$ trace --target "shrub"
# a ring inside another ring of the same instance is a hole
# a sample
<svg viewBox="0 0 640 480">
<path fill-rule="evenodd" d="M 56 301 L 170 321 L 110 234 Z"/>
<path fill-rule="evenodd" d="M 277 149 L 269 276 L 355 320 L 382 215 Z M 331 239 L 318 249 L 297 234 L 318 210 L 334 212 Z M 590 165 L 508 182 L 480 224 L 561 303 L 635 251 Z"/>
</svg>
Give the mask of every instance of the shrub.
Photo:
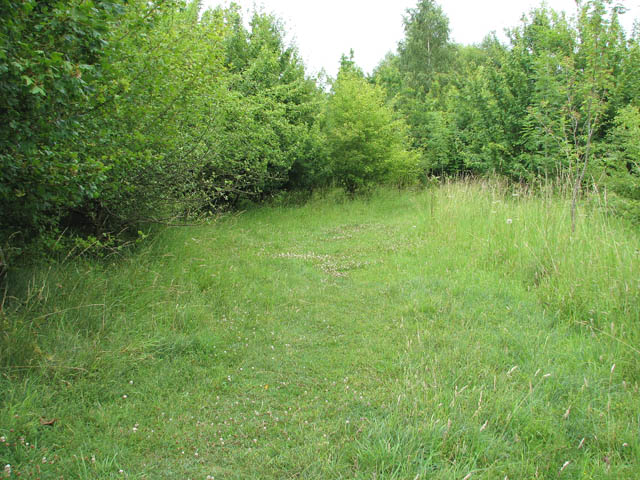
<svg viewBox="0 0 640 480">
<path fill-rule="evenodd" d="M 373 183 L 378 183 L 388 180 L 399 180 L 405 183 L 416 179 L 418 170 L 418 155 L 408 150 L 407 129 L 405 122 L 396 118 L 391 108 L 385 105 L 386 94 L 382 87 L 370 85 L 357 71 L 343 68 L 333 86 L 333 93 L 328 103 L 324 127 L 331 171 L 333 179 L 348 191 L 353 192 Z"/>
</svg>

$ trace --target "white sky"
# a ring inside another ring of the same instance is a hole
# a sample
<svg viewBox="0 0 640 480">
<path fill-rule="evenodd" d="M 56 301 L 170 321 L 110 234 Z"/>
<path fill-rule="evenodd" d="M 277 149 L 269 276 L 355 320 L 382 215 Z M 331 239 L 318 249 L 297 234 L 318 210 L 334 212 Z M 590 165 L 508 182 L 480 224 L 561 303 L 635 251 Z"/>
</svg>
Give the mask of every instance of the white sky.
<svg viewBox="0 0 640 480">
<path fill-rule="evenodd" d="M 402 19 L 406 9 L 415 7 L 419 0 L 324 0 L 320 1 L 296 0 L 235 0 L 246 12 L 256 5 L 284 20 L 289 37 L 298 47 L 310 75 L 324 68 L 331 77 L 337 73 L 340 56 L 354 48 L 356 62 L 369 74 L 388 51 L 395 51 L 397 44 L 404 36 Z M 465 44 L 479 43 L 490 31 L 496 31 L 504 40 L 503 30 L 518 25 L 522 14 L 541 4 L 541 0 L 440 0 L 439 3 L 450 20 L 451 36 L 455 42 Z M 640 0 L 618 0 L 630 10 L 623 18 L 623 23 L 630 32 L 634 18 L 640 18 Z M 547 0 L 547 4 L 557 11 L 563 10 L 572 14 L 575 10 L 575 0 Z M 229 5 L 229 0 L 204 0 L 204 6 Z"/>
</svg>

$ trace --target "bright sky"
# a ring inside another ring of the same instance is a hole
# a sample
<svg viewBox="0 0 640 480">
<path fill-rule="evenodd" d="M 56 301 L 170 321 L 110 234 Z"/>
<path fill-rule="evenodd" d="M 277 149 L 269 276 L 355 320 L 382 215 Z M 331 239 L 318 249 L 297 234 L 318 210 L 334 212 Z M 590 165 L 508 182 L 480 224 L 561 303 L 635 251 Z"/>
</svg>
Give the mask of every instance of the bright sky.
<svg viewBox="0 0 640 480">
<path fill-rule="evenodd" d="M 329 75 L 334 76 L 338 71 L 340 55 L 354 49 L 356 62 L 367 72 L 371 72 L 388 51 L 395 51 L 397 44 L 404 36 L 402 18 L 407 8 L 415 7 L 419 0 L 325 0 L 321 1 L 295 0 L 235 0 L 246 12 L 255 5 L 264 7 L 265 11 L 275 14 L 284 21 L 290 39 L 297 45 L 309 72 L 313 74 L 324 68 Z M 522 14 L 541 4 L 541 0 L 440 0 L 439 3 L 450 20 L 451 36 L 455 42 L 465 44 L 479 43 L 490 31 L 495 31 L 504 39 L 503 30 L 518 24 Z M 634 18 L 640 18 L 640 0 L 619 0 L 629 11 L 623 18 L 623 23 L 630 32 Z M 547 4 L 556 10 L 563 10 L 570 13 L 575 12 L 575 0 L 548 0 Z M 228 5 L 229 0 L 204 0 L 204 6 Z"/>
</svg>

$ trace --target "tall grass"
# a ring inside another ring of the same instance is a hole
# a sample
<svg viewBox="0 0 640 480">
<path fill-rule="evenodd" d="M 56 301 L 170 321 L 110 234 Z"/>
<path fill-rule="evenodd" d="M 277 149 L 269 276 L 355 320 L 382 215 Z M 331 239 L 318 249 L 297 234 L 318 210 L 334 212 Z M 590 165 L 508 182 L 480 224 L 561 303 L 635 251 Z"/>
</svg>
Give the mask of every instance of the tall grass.
<svg viewBox="0 0 640 480">
<path fill-rule="evenodd" d="M 0 462 L 24 478 L 358 478 L 413 479 L 487 478 L 636 478 L 640 477 L 639 401 L 640 236 L 622 222 L 585 206 L 580 212 L 575 233 L 571 231 L 569 200 L 549 193 L 536 194 L 494 181 L 449 183 L 421 192 L 382 190 L 355 200 L 332 192 L 300 206 L 266 206 L 222 218 L 208 226 L 164 230 L 132 256 L 107 261 L 77 260 L 66 264 L 11 273 L 0 316 Z"/>
</svg>

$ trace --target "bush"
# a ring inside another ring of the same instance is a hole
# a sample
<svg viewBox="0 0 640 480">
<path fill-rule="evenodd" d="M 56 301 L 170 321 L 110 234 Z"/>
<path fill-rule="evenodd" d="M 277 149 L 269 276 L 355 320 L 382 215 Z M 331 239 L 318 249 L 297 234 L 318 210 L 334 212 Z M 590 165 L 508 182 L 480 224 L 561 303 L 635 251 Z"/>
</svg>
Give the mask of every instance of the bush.
<svg viewBox="0 0 640 480">
<path fill-rule="evenodd" d="M 596 168 L 603 184 L 613 193 L 610 204 L 616 212 L 636 223 L 640 223 L 640 145 L 639 141 L 640 135 L 640 108 L 630 105 L 620 110 L 614 121 L 614 126 L 609 136 L 605 159 Z"/>
<path fill-rule="evenodd" d="M 357 71 L 343 68 L 333 86 L 333 93 L 328 103 L 324 125 L 332 179 L 350 192 L 354 192 L 373 183 L 379 183 L 389 180 L 405 183 L 416 180 L 418 173 L 418 155 L 408 150 L 407 126 L 405 122 L 396 118 L 391 108 L 385 105 L 386 93 L 382 87 L 370 85 Z"/>
</svg>

